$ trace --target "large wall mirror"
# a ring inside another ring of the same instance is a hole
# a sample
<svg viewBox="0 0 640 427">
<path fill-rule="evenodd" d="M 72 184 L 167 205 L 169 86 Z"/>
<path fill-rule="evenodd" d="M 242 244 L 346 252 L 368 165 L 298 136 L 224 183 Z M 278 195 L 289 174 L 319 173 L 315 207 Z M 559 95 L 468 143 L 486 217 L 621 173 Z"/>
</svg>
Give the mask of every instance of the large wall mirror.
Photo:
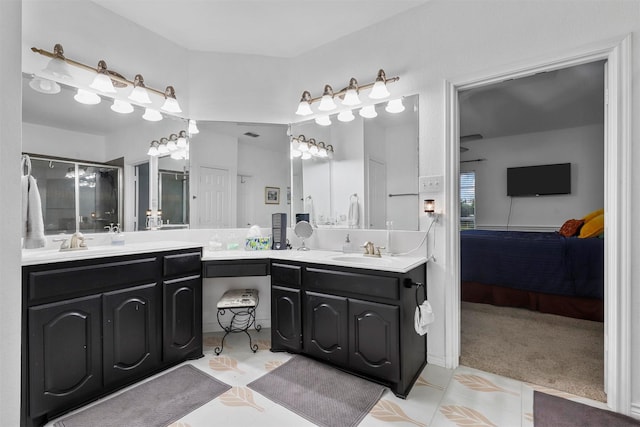
<svg viewBox="0 0 640 427">
<path fill-rule="evenodd" d="M 88 210 L 88 215 L 82 212 L 74 220 L 78 222 L 73 227 L 74 218 L 66 210 L 64 216 L 59 218 L 52 216 L 51 233 L 65 232 L 88 227 L 85 217 L 95 214 L 99 220 L 89 229 L 96 232 L 104 231 L 102 223 L 119 222 L 128 230 L 144 230 L 144 217 L 146 210 L 154 200 L 170 214 L 169 223 L 188 225 L 189 161 L 184 159 L 179 161 L 158 159 L 158 168 L 149 168 L 150 157 L 147 153 L 151 142 L 187 129 L 187 120 L 166 114 L 161 121 L 153 122 L 142 119 L 143 109 L 134 105 L 134 111 L 128 114 L 118 113 L 112 110 L 112 100 L 104 97 L 98 105 L 86 105 L 75 101 L 76 89 L 62 84 L 52 93 L 43 93 L 42 83 L 33 80 L 31 75 L 23 74 L 23 142 L 22 151 L 38 158 L 52 159 L 36 166 L 51 175 L 58 165 L 60 170 L 69 162 L 106 170 L 110 164 L 122 168 L 121 181 L 113 189 L 121 202 L 106 209 L 101 209 L 107 196 L 101 193 L 96 199 L 102 200 L 100 206 Z M 95 187 L 88 187 L 79 192 L 96 192 Z M 42 186 L 49 183 L 39 179 L 38 184 Z M 102 188 L 107 188 L 105 179 Z"/>
<path fill-rule="evenodd" d="M 192 198 L 190 208 L 193 228 L 244 228 L 255 225 L 270 231 L 273 213 L 290 213 L 290 188 L 289 140 L 287 134 L 287 125 L 206 121 L 198 121 L 199 134 L 191 150 L 191 184 Z"/>
<path fill-rule="evenodd" d="M 291 125 L 291 134 L 295 138 L 292 147 L 294 151 L 291 159 L 292 181 L 292 218 L 299 214 L 308 215 L 310 221 L 315 227 L 338 228 L 382 229 L 389 227 L 398 230 L 419 230 L 418 199 L 418 95 L 402 97 L 403 111 L 394 113 L 387 111 L 387 101 L 375 105 L 375 117 L 365 118 L 356 112 L 354 120 L 343 122 L 331 117 L 332 124 L 328 126 L 319 125 L 313 120 Z M 304 142 L 312 139 L 322 150 L 330 145 L 333 150 L 330 156 L 321 156 L 305 153 L 310 146 L 297 140 L 302 134 Z"/>
</svg>

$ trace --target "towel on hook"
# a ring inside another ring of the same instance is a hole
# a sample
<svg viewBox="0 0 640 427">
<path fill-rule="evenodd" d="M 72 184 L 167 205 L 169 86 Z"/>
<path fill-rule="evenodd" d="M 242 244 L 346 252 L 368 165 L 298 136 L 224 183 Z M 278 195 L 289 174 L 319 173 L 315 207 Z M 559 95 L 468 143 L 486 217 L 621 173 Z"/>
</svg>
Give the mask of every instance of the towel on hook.
<svg viewBox="0 0 640 427">
<path fill-rule="evenodd" d="M 359 224 L 359 210 L 360 212 L 359 204 L 359 200 L 357 194 L 354 194 L 350 196 L 348 216 L 348 226 L 351 228 L 358 228 Z"/>
<path fill-rule="evenodd" d="M 425 335 L 428 331 L 429 326 L 434 320 L 434 316 L 431 305 L 426 299 L 423 303 L 416 307 L 414 318 L 414 327 L 416 331 L 419 335 Z"/>
<path fill-rule="evenodd" d="M 46 239 L 44 233 L 44 227 L 40 194 L 34 177 L 30 175 L 31 165 L 29 157 L 23 157 L 22 162 L 22 172 L 27 166 L 27 174 L 21 176 L 22 206 L 22 226 L 23 248 L 30 249 L 44 247 L 46 243 Z"/>
</svg>

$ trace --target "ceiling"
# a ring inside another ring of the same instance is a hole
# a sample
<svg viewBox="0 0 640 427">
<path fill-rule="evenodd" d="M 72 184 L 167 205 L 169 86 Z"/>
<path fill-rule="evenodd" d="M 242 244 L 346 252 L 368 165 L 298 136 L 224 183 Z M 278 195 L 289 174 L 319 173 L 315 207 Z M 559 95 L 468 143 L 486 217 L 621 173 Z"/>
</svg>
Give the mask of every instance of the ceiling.
<svg viewBox="0 0 640 427">
<path fill-rule="evenodd" d="M 163 37 L 188 50 L 200 51 L 259 55 L 292 58 L 425 3 L 430 0 L 223 0 L 90 0 L 95 3 Z"/>
<path fill-rule="evenodd" d="M 459 92 L 460 112 L 460 131 L 462 148 L 467 148 L 476 141 L 484 139 L 604 123 L 604 60 L 548 72 L 539 73 L 528 77 L 509 80 L 495 84 Z"/>
</svg>

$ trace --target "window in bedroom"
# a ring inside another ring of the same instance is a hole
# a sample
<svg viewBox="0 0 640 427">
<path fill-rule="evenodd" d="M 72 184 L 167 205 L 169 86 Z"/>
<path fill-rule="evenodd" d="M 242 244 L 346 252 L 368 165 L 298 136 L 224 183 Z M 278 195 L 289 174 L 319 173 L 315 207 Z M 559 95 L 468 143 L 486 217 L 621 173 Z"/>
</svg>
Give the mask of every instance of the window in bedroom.
<svg viewBox="0 0 640 427">
<path fill-rule="evenodd" d="M 460 172 L 460 227 L 462 230 L 475 228 L 475 172 L 472 171 Z"/>
</svg>

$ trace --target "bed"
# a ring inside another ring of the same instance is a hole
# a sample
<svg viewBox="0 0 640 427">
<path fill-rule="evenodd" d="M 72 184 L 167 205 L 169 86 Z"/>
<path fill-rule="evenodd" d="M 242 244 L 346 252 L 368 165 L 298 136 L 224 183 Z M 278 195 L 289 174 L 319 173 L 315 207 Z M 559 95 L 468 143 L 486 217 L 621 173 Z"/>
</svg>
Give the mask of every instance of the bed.
<svg viewBox="0 0 640 427">
<path fill-rule="evenodd" d="M 461 232 L 461 292 L 463 301 L 485 303 L 504 306 L 521 307 L 548 313 L 590 320 L 604 321 L 604 238 L 592 238 L 565 237 L 555 232 L 540 232 L 465 230 Z"/>
</svg>

